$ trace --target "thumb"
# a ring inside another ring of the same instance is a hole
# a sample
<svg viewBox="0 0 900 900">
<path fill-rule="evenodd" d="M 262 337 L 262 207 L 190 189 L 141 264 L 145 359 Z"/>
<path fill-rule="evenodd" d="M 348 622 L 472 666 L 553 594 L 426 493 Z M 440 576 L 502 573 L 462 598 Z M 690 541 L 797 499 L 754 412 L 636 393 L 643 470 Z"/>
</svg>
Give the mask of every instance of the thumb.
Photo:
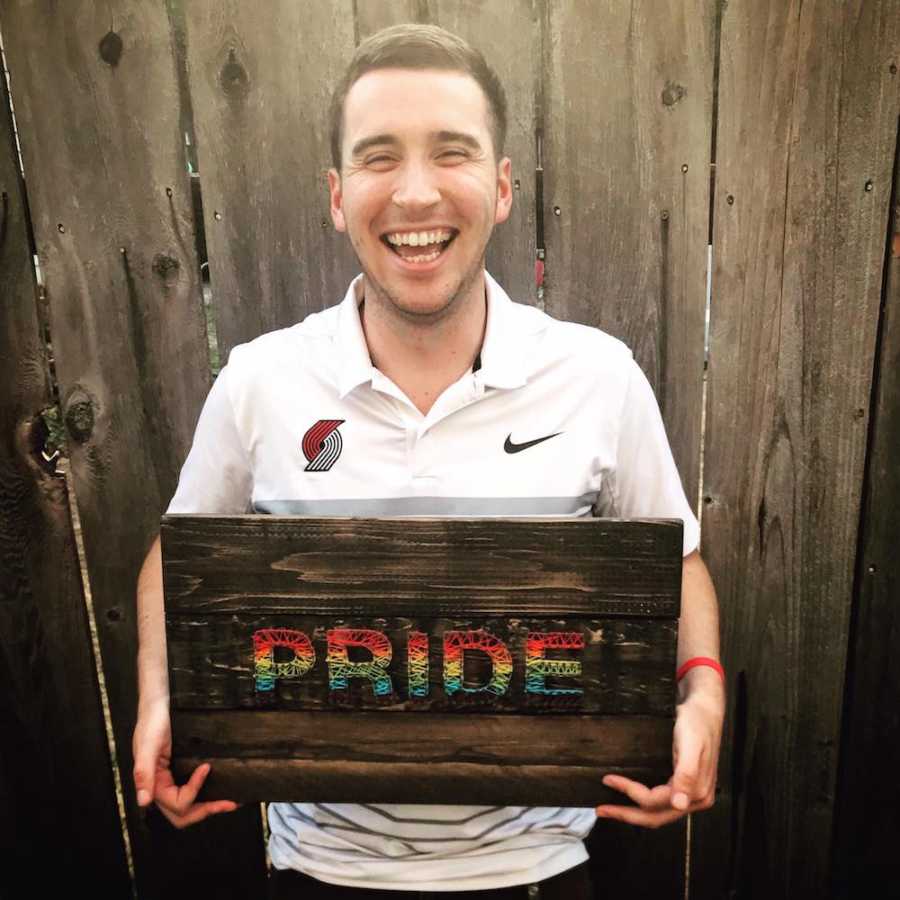
<svg viewBox="0 0 900 900">
<path fill-rule="evenodd" d="M 691 734 L 684 735 L 677 748 L 675 769 L 671 783 L 671 803 L 674 808 L 682 811 L 687 810 L 691 803 L 692 797 L 696 796 L 699 774 L 702 743 Z"/>
<path fill-rule="evenodd" d="M 134 750 L 134 768 L 133 773 L 135 785 L 137 792 L 137 802 L 140 807 L 148 806 L 153 798 L 157 767 L 160 754 L 160 742 L 140 729 L 135 733 Z"/>
</svg>

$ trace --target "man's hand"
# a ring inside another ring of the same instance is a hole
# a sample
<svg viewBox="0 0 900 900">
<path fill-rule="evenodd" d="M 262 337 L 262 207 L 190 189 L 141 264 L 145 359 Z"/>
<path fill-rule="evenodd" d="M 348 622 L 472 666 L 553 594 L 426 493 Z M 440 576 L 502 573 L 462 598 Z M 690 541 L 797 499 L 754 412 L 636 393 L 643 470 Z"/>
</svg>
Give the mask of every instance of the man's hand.
<svg viewBox="0 0 900 900">
<path fill-rule="evenodd" d="M 708 678 L 720 679 L 716 672 L 695 670 L 688 674 L 701 682 L 676 709 L 676 721 L 673 738 L 673 753 L 674 773 L 667 784 L 651 788 L 619 775 L 608 775 L 603 778 L 604 785 L 622 792 L 638 806 L 601 805 L 596 810 L 598 817 L 614 819 L 631 824 L 654 828 L 673 822 L 689 813 L 710 808 L 714 803 L 718 760 L 724 713 L 724 690 Z"/>
<path fill-rule="evenodd" d="M 212 814 L 234 811 L 240 804 L 226 800 L 195 803 L 196 797 L 210 770 L 210 765 L 205 763 L 197 767 L 186 784 L 180 787 L 175 784 L 170 768 L 171 754 L 171 725 L 167 699 L 140 706 L 133 738 L 134 776 L 138 806 L 145 807 L 153 800 L 164 816 L 178 829 L 197 823 Z"/>
</svg>

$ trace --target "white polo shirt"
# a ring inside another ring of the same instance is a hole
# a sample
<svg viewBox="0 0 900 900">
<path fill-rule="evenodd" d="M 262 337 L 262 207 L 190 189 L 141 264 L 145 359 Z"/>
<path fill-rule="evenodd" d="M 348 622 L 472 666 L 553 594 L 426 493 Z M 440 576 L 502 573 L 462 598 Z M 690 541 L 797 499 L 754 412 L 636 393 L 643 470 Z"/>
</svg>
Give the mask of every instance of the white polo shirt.
<svg viewBox="0 0 900 900">
<path fill-rule="evenodd" d="M 699 527 L 681 485 L 652 388 L 625 344 L 600 330 L 554 319 L 536 308 L 512 302 L 500 285 L 485 271 L 488 311 L 480 368 L 461 376 L 423 416 L 397 386 L 371 365 L 359 316 L 364 276 L 354 278 L 341 304 L 234 348 L 206 399 L 169 513 L 264 513 L 282 515 L 587 516 L 594 505 L 603 516 L 682 518 L 685 556 L 698 547 Z M 294 868 L 327 882 L 349 886 L 407 890 L 476 890 L 537 882 L 586 860 L 583 840 L 595 821 L 593 808 L 495 807 L 377 804 L 271 803 L 269 854 L 276 868 Z"/>
</svg>

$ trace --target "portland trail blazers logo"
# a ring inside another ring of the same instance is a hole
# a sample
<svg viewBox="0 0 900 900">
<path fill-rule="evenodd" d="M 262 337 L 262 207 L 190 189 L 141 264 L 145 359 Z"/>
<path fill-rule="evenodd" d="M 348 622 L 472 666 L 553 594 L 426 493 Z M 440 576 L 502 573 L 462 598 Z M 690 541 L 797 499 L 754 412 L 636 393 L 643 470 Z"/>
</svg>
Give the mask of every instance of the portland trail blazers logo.
<svg viewBox="0 0 900 900">
<path fill-rule="evenodd" d="M 311 472 L 329 471 L 341 454 L 342 448 L 342 440 L 338 428 L 346 420 L 319 420 L 305 434 L 302 441 L 302 450 L 308 462 L 304 471 Z"/>
</svg>

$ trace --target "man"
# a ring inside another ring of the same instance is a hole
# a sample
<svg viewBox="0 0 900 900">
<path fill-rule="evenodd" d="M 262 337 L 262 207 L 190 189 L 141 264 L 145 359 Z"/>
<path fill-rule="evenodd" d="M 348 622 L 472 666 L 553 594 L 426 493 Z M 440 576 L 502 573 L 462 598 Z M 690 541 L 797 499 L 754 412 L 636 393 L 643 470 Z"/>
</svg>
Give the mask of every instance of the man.
<svg viewBox="0 0 900 900">
<path fill-rule="evenodd" d="M 333 222 L 348 235 L 363 268 L 340 305 L 235 348 L 207 398 L 170 512 L 402 515 L 587 515 L 594 505 L 608 515 L 676 517 L 685 521 L 683 595 L 678 657 L 690 669 L 679 682 L 673 778 L 653 788 L 613 775 L 603 780 L 637 804 L 577 809 L 272 803 L 269 808 L 272 859 L 281 896 L 337 896 L 337 884 L 362 897 L 370 890 L 483 891 L 540 883 L 542 897 L 589 896 L 583 840 L 597 815 L 654 828 L 712 804 L 724 704 L 718 657 L 717 609 L 712 583 L 696 549 L 700 531 L 681 487 L 651 388 L 624 344 L 594 329 L 554 320 L 535 309 L 515 304 L 484 270 L 485 248 L 495 225 L 507 220 L 512 200 L 510 158 L 501 158 L 507 118 L 502 87 L 479 53 L 441 28 L 407 25 L 384 30 L 361 44 L 333 98 L 332 169 L 328 175 Z M 194 802 L 210 766 L 199 766 L 184 787 L 175 786 L 168 768 L 170 734 L 158 540 L 148 555 L 139 580 L 139 716 L 134 738 L 135 780 L 141 806 L 153 801 L 178 828 L 236 807 L 231 801 Z"/>
</svg>

